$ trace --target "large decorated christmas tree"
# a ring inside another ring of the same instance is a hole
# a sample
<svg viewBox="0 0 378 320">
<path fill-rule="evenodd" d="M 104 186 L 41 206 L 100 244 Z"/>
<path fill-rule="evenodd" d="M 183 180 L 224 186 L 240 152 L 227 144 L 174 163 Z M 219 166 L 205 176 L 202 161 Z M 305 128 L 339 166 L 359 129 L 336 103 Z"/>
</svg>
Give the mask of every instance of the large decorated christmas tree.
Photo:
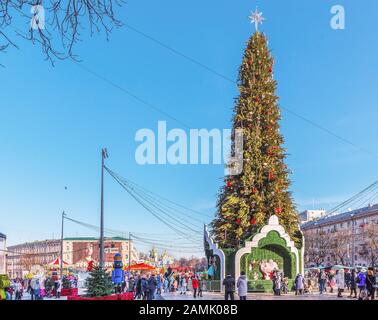
<svg viewBox="0 0 378 320">
<path fill-rule="evenodd" d="M 240 174 L 225 176 L 224 183 L 219 193 L 216 218 L 212 223 L 212 236 L 221 248 L 237 249 L 244 245 L 244 241 L 251 238 L 260 228 L 268 223 L 269 218 L 273 215 L 277 215 L 280 223 L 298 247 L 301 247 L 301 235 L 298 229 L 298 218 L 289 188 L 290 184 L 289 175 L 290 171 L 285 163 L 286 151 L 283 146 L 284 140 L 280 130 L 279 121 L 281 117 L 276 93 L 277 83 L 273 77 L 273 71 L 274 61 L 269 50 L 266 36 L 258 30 L 257 26 L 263 19 L 257 11 L 252 18 L 256 25 L 256 31 L 248 41 L 239 73 L 238 83 L 240 94 L 235 105 L 233 119 L 233 129 L 243 129 L 243 169 Z M 237 152 L 235 142 L 232 141 L 233 151 Z"/>
</svg>

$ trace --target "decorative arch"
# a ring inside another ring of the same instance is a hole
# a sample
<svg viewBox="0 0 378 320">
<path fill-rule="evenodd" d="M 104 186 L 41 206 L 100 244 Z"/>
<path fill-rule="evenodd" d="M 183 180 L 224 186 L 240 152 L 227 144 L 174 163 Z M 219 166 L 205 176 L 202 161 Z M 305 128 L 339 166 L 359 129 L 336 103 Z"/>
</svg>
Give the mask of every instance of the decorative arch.
<svg viewBox="0 0 378 320">
<path fill-rule="evenodd" d="M 209 250 L 212 251 L 213 255 L 215 255 L 219 257 L 220 263 L 220 286 L 221 292 L 223 287 L 222 284 L 225 277 L 225 254 L 223 250 L 219 248 L 217 243 L 214 242 L 209 233 L 208 229 L 206 225 L 204 225 L 204 239 L 205 243 L 207 243 L 209 247 Z"/>
<path fill-rule="evenodd" d="M 279 224 L 279 220 L 276 215 L 272 215 L 269 220 L 268 224 L 263 227 L 252 239 L 251 241 L 246 241 L 245 246 L 237 251 L 235 255 L 235 276 L 236 278 L 240 276 L 241 258 L 246 254 L 250 254 L 253 248 L 258 248 L 260 240 L 267 238 L 268 234 L 272 231 L 276 231 L 279 235 L 286 243 L 286 247 L 290 253 L 292 253 L 295 257 L 295 262 L 296 272 L 300 272 L 300 265 L 299 263 L 300 259 L 298 250 L 295 246 L 294 241 L 291 240 L 289 235 L 285 231 L 284 227 Z"/>
</svg>

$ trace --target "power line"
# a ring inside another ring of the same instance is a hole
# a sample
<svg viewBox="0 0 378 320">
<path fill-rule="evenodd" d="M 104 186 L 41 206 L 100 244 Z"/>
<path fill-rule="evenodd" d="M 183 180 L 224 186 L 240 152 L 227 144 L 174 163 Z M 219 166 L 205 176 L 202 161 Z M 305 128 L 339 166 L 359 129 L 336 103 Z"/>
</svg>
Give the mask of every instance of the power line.
<svg viewBox="0 0 378 320">
<path fill-rule="evenodd" d="M 234 80 L 220 73 L 214 69 L 203 63 L 191 57 L 159 40 L 132 26 L 128 24 L 125 24 L 126 27 L 138 34 L 179 56 L 194 64 L 203 69 L 219 77 L 228 82 L 233 84 L 238 85 L 237 81 Z M 358 150 L 366 153 L 372 156 L 377 158 L 378 156 L 370 151 L 357 145 L 349 140 L 335 133 L 314 121 L 309 119 L 286 107 L 279 106 L 280 108 L 313 126 L 318 129 L 323 131 L 336 138 L 343 142 L 352 146 Z"/>
</svg>

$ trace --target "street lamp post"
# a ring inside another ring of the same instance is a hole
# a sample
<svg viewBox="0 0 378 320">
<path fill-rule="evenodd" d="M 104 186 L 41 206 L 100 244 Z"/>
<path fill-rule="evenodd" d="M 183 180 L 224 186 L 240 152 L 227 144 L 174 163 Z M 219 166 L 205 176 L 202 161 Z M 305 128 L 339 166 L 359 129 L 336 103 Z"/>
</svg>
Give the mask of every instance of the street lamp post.
<svg viewBox="0 0 378 320">
<path fill-rule="evenodd" d="M 103 271 L 105 263 L 104 254 L 104 165 L 105 159 L 107 159 L 108 158 L 107 149 L 103 148 L 101 154 L 102 152 L 102 156 L 101 177 L 101 211 L 100 232 L 100 267 Z"/>
<path fill-rule="evenodd" d="M 64 210 L 62 213 L 61 231 L 61 240 L 60 257 L 60 279 L 62 279 L 63 273 L 63 247 L 64 229 L 64 221 L 65 215 L 66 217 Z"/>
<path fill-rule="evenodd" d="M 351 214 L 352 220 L 352 266 L 354 269 L 355 260 L 354 262 L 355 258 L 355 225 L 353 217 L 354 217 L 354 214 Z"/>
</svg>

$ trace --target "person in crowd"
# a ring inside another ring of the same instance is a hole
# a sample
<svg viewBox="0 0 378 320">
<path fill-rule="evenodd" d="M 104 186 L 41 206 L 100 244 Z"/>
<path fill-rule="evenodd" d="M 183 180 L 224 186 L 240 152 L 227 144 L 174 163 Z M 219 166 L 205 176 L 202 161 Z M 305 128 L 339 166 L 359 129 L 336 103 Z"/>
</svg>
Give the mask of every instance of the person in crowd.
<svg viewBox="0 0 378 320">
<path fill-rule="evenodd" d="M 368 299 L 369 297 L 372 301 L 373 300 L 375 299 L 376 283 L 376 279 L 374 274 L 374 270 L 373 268 L 369 268 L 367 272 L 366 282 L 366 286 L 368 293 Z"/>
<path fill-rule="evenodd" d="M 195 298 L 197 298 L 197 294 L 199 286 L 199 282 L 198 278 L 194 275 L 192 276 L 192 280 L 193 296 Z"/>
<path fill-rule="evenodd" d="M 282 275 L 282 290 L 284 294 L 288 294 L 288 290 L 289 282 L 287 277 L 283 277 Z"/>
<path fill-rule="evenodd" d="M 320 294 L 323 294 L 323 292 L 326 292 L 326 282 L 327 278 L 326 274 L 324 270 L 320 270 L 318 277 L 319 289 Z"/>
<path fill-rule="evenodd" d="M 27 292 L 30 294 L 31 300 L 35 300 L 35 296 L 34 289 L 31 285 L 31 281 L 29 281 L 27 287 Z"/>
<path fill-rule="evenodd" d="M 130 292 L 134 292 L 135 288 L 135 283 L 134 276 L 132 275 L 130 275 L 130 277 L 128 281 L 128 287 L 127 291 Z"/>
<path fill-rule="evenodd" d="M 179 282 L 180 280 L 180 294 L 186 294 L 187 288 L 187 283 L 185 275 L 181 275 Z"/>
<path fill-rule="evenodd" d="M 276 271 L 274 270 L 272 274 L 272 278 L 271 276 L 272 282 L 272 290 L 275 296 L 276 294 L 276 280 L 275 282 L 276 276 Z"/>
<path fill-rule="evenodd" d="M 356 280 L 359 290 L 359 300 L 363 300 L 367 297 L 366 286 L 366 271 L 365 269 L 361 269 L 358 274 L 357 278 L 357 282 Z"/>
<path fill-rule="evenodd" d="M 8 300 L 13 300 L 13 294 L 14 290 L 11 282 L 11 285 L 7 288 L 8 294 L 9 292 L 10 299 Z"/>
<path fill-rule="evenodd" d="M 135 292 L 134 299 L 141 299 L 142 295 L 142 279 L 140 275 L 138 275 L 135 286 Z"/>
<path fill-rule="evenodd" d="M 333 291 L 336 286 L 336 282 L 335 275 L 332 270 L 330 271 L 328 276 L 329 280 L 330 293 L 333 293 Z"/>
<path fill-rule="evenodd" d="M 354 292 L 354 298 L 357 298 L 357 292 L 356 287 L 357 289 L 356 278 L 356 274 L 355 269 L 352 269 L 350 275 L 350 296 L 348 297 L 352 297 L 352 296 Z"/>
<path fill-rule="evenodd" d="M 305 281 L 303 276 L 302 276 L 299 272 L 296 277 L 294 282 L 295 288 L 295 294 L 298 295 L 302 295 L 304 292 Z"/>
<path fill-rule="evenodd" d="M 241 271 L 240 276 L 237 281 L 238 297 L 239 295 L 240 300 L 246 300 L 247 294 L 247 288 L 248 290 L 246 275 L 245 276 L 245 271 Z"/>
<path fill-rule="evenodd" d="M 161 290 L 163 283 L 162 277 L 159 273 L 156 278 L 157 284 L 157 292 L 156 290 L 157 295 L 161 295 Z"/>
<path fill-rule="evenodd" d="M 22 292 L 23 288 L 21 284 L 20 280 L 16 280 L 15 285 L 15 300 L 21 300 L 22 298 Z"/>
<path fill-rule="evenodd" d="M 342 297 L 342 292 L 344 291 L 345 287 L 345 279 L 344 270 L 342 269 L 338 270 L 337 269 L 336 276 L 336 283 L 338 291 L 338 293 L 337 297 Z"/>
<path fill-rule="evenodd" d="M 229 273 L 223 281 L 223 285 L 225 286 L 225 300 L 229 300 L 227 299 L 230 298 L 230 300 L 234 300 L 235 281 L 235 280 Z"/>
<path fill-rule="evenodd" d="M 39 279 L 38 278 L 35 282 L 34 288 L 35 300 L 41 300 L 41 287 Z"/>
<path fill-rule="evenodd" d="M 203 291 L 206 290 L 205 287 L 205 278 L 204 280 L 203 276 L 199 275 L 198 280 L 199 280 L 198 295 L 200 297 L 204 296 L 203 295 Z"/>
<path fill-rule="evenodd" d="M 142 298 L 143 300 L 147 300 L 149 292 L 149 287 L 148 280 L 146 275 L 143 275 L 141 280 L 141 284 Z"/>
<path fill-rule="evenodd" d="M 148 300 L 154 300 L 155 298 L 155 294 L 157 286 L 157 282 L 156 278 L 154 274 L 151 274 L 151 275 L 148 280 Z"/>
<path fill-rule="evenodd" d="M 56 284 L 55 287 L 55 291 L 56 295 L 55 297 L 56 299 L 60 299 L 61 295 L 62 286 L 62 282 L 61 279 L 59 279 L 54 283 Z"/>
<path fill-rule="evenodd" d="M 169 291 L 169 281 L 165 276 L 163 285 L 164 293 L 168 293 Z"/>
<path fill-rule="evenodd" d="M 347 270 L 345 273 L 345 285 L 348 291 L 350 291 L 351 279 L 351 271 L 352 270 L 348 269 Z"/>
</svg>

